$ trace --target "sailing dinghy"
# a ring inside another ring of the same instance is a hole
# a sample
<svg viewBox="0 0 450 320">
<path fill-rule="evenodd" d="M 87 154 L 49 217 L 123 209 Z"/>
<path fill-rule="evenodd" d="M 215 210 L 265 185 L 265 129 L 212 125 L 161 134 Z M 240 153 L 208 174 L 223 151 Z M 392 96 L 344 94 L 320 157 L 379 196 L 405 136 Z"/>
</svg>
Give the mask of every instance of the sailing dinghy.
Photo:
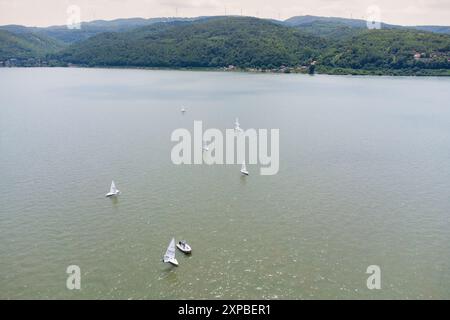
<svg viewBox="0 0 450 320">
<path fill-rule="evenodd" d="M 115 185 L 114 181 L 112 181 L 109 193 L 106 194 L 106 198 L 107 197 L 117 196 L 120 195 L 120 190 L 117 189 Z"/>
<path fill-rule="evenodd" d="M 209 151 L 209 148 L 206 142 L 204 141 L 203 140 L 202 149 L 204 151 Z"/>
<path fill-rule="evenodd" d="M 245 175 L 249 175 L 249 171 L 248 173 L 245 162 L 245 160 L 242 164 L 241 171 L 240 169 L 241 174 Z"/>
<path fill-rule="evenodd" d="M 163 262 L 165 263 L 169 263 L 175 266 L 178 266 L 178 262 L 175 257 L 175 240 L 173 237 L 169 245 L 163 258 Z"/>
<path fill-rule="evenodd" d="M 235 124 L 235 131 L 237 132 L 241 132 L 243 131 L 240 127 L 239 119 L 237 118 L 236 117 Z"/>
</svg>

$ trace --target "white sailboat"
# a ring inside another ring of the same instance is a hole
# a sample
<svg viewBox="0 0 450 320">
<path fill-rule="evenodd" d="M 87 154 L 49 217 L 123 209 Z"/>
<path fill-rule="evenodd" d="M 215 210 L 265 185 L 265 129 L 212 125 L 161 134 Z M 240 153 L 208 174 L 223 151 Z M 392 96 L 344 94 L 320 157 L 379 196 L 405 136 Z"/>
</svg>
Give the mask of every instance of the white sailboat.
<svg viewBox="0 0 450 320">
<path fill-rule="evenodd" d="M 205 141 L 203 141 L 202 146 L 202 150 L 205 151 L 209 151 L 209 148 Z"/>
<path fill-rule="evenodd" d="M 184 113 L 186 112 L 186 108 L 184 107 L 182 107 L 181 112 Z"/>
<path fill-rule="evenodd" d="M 173 237 L 169 245 L 163 258 L 163 262 L 165 263 L 169 263 L 175 266 L 178 266 L 178 262 L 175 257 L 175 240 Z"/>
<path fill-rule="evenodd" d="M 120 190 L 117 189 L 115 185 L 114 181 L 112 181 L 109 193 L 106 194 L 106 198 L 107 197 L 117 196 L 120 195 Z"/>
<path fill-rule="evenodd" d="M 240 127 L 239 119 L 237 118 L 236 117 L 235 124 L 235 131 L 237 132 L 241 132 L 242 130 Z"/>
<path fill-rule="evenodd" d="M 242 164 L 242 166 L 240 172 L 244 175 L 249 175 L 249 172 L 247 170 L 245 160 Z"/>
</svg>

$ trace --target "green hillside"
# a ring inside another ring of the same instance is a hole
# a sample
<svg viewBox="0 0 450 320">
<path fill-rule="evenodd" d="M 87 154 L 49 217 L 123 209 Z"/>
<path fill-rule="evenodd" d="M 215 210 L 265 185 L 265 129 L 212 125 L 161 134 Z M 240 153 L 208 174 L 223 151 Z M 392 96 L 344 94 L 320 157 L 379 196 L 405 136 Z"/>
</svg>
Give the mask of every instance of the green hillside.
<svg viewBox="0 0 450 320">
<path fill-rule="evenodd" d="M 360 33 L 366 29 L 356 27 L 352 27 L 342 23 L 337 22 L 315 21 L 310 22 L 302 24 L 294 27 L 303 32 L 316 36 L 325 38 L 328 40 L 341 41 L 339 40 L 347 39 Z"/>
<path fill-rule="evenodd" d="M 406 30 L 381 30 L 367 30 L 356 35 L 345 41 L 339 42 L 330 47 L 321 55 L 319 63 L 323 66 L 322 70 L 331 70 L 335 68 L 360 70 L 371 71 L 372 73 L 393 74 L 399 74 L 403 73 L 412 74 L 449 74 L 450 68 L 450 35 L 434 34 L 425 32 Z M 413 57 L 418 53 L 420 57 Z"/>
<path fill-rule="evenodd" d="M 48 37 L 31 33 L 15 34 L 4 30 L 0 30 L 0 60 L 15 59 L 44 58 L 48 54 L 59 50 L 64 46 L 57 41 Z"/>
<path fill-rule="evenodd" d="M 245 68 L 250 67 L 272 68 L 282 65 L 292 65 L 304 64 L 316 57 L 321 48 L 325 48 L 325 42 L 318 38 L 302 33 L 297 30 L 279 25 L 265 20 L 253 18 L 219 17 L 193 22 L 178 22 L 167 24 L 159 24 L 122 33 L 104 33 L 72 46 L 57 57 L 64 61 L 78 64 L 91 65 L 129 66 L 146 67 L 219 67 L 233 65 Z"/>
<path fill-rule="evenodd" d="M 79 40 L 69 46 L 49 36 L 32 33 L 26 28 L 18 26 L 8 26 L 17 33 L 0 30 L 0 60 L 11 59 L 44 58 L 53 65 L 65 66 L 69 63 L 80 66 L 180 68 L 220 68 L 232 65 L 241 69 L 273 69 L 290 72 L 306 72 L 313 61 L 317 61 L 314 68 L 318 73 L 341 74 L 431 75 L 450 75 L 450 35 L 386 25 L 380 30 L 371 30 L 361 27 L 361 20 L 336 19 L 309 17 L 292 18 L 289 23 L 248 17 L 207 17 L 185 20 L 174 20 L 152 23 L 143 27 L 131 28 L 131 24 L 147 24 L 147 20 L 104 22 L 91 23 L 91 28 L 111 28 L 122 32 L 101 32 L 84 40 Z"/>
<path fill-rule="evenodd" d="M 17 34 L 31 33 L 51 38 L 63 43 L 70 44 L 88 39 L 89 38 L 98 34 L 108 32 L 122 32 L 129 31 L 136 28 L 164 22 L 183 21 L 193 21 L 202 18 L 150 18 L 149 19 L 137 18 L 119 19 L 107 21 L 103 20 L 97 20 L 89 22 L 81 22 L 80 29 L 70 29 L 65 25 L 45 27 L 26 27 L 18 25 L 10 25 L 0 26 L 0 30 L 5 30 Z"/>
<path fill-rule="evenodd" d="M 287 26 L 296 27 L 321 36 L 334 36 L 335 34 L 339 34 L 338 29 L 344 29 L 348 32 L 352 31 L 356 33 L 362 30 L 367 30 L 367 21 L 362 19 L 353 19 L 334 17 L 324 17 L 307 15 L 305 16 L 294 16 L 282 22 Z M 384 23 L 380 23 L 381 29 L 398 29 L 411 30 L 424 31 L 441 34 L 450 34 L 450 26 L 403 26 Z"/>
</svg>

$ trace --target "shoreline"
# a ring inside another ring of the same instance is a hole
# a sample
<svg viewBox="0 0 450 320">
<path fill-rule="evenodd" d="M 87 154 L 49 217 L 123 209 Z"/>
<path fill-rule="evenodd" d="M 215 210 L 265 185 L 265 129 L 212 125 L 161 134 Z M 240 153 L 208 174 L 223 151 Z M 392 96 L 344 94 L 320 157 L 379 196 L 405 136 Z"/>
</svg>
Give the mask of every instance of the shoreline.
<svg viewBox="0 0 450 320">
<path fill-rule="evenodd" d="M 312 76 L 317 75 L 344 76 L 355 76 L 404 77 L 450 77 L 450 70 L 444 69 L 427 69 L 419 70 L 415 73 L 402 71 L 398 72 L 383 72 L 383 70 L 346 69 L 342 68 L 336 68 L 330 71 L 329 67 L 318 67 L 314 73 L 295 70 L 284 71 L 272 69 L 240 68 L 237 67 L 231 70 L 221 67 L 149 67 L 127 66 L 107 66 L 65 65 L 52 65 L 50 66 L 2 66 L 0 69 L 17 68 L 17 69 L 24 68 L 57 68 L 92 69 L 142 70 L 169 71 L 221 72 L 228 73 L 237 72 L 237 73 L 260 74 L 299 74 Z M 426 72 L 431 70 L 436 70 L 436 72 Z"/>
</svg>

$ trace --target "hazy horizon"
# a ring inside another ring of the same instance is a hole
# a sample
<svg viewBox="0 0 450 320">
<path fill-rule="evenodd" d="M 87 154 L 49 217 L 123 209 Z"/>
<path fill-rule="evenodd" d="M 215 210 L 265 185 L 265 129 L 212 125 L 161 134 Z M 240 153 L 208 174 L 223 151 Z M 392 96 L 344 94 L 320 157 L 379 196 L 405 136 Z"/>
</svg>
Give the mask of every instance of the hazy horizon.
<svg viewBox="0 0 450 320">
<path fill-rule="evenodd" d="M 130 19 L 153 19 L 164 18 L 171 19 L 175 18 L 182 19 L 205 17 L 220 17 L 225 15 L 203 15 L 201 16 L 164 16 L 146 17 L 138 16 L 124 17 L 120 17 L 109 19 L 82 20 L 81 23 L 88 23 L 96 21 L 110 21 Z M 380 21 L 380 22 L 393 25 L 410 26 L 449 26 L 450 28 L 450 24 L 420 24 L 410 25 L 393 23 L 383 20 Z M 59 24 L 43 25 L 30 25 L 15 23 L 10 23 L 8 24 L 0 24 L 0 26 L 9 25 L 18 25 L 28 27 L 33 27 L 44 28 L 62 25 L 64 25 L 63 23 Z M 312 15 L 306 14 L 297 16 L 317 16 L 321 17 L 334 18 L 355 19 L 364 20 L 363 18 L 353 17 L 326 16 Z M 283 21 L 296 16 L 289 17 L 285 19 L 281 19 L 266 17 L 259 17 L 247 15 L 241 15 L 244 17 L 250 17 L 262 19 L 272 19 L 276 20 Z M 231 14 L 225 16 L 242 16 L 238 15 Z"/>
<path fill-rule="evenodd" d="M 370 6 L 377 6 L 380 10 L 380 21 L 390 24 L 410 26 L 415 25 L 450 25 L 450 0 L 401 0 L 394 3 L 387 0 L 374 1 L 370 0 L 280 0 L 276 1 L 262 0 L 246 0 L 242 1 L 232 0 L 131 0 L 124 1 L 112 0 L 81 0 L 75 1 L 41 0 L 39 6 L 32 4 L 27 0 L 0 0 L 0 25 L 14 24 L 18 25 L 42 27 L 66 24 L 68 17 L 67 8 L 71 5 L 78 5 L 81 10 L 81 22 L 87 22 L 97 20 L 110 20 L 134 18 L 186 17 L 236 15 L 240 15 L 284 20 L 294 16 L 303 16 L 308 15 L 317 16 L 365 19 L 370 15 Z"/>
</svg>

